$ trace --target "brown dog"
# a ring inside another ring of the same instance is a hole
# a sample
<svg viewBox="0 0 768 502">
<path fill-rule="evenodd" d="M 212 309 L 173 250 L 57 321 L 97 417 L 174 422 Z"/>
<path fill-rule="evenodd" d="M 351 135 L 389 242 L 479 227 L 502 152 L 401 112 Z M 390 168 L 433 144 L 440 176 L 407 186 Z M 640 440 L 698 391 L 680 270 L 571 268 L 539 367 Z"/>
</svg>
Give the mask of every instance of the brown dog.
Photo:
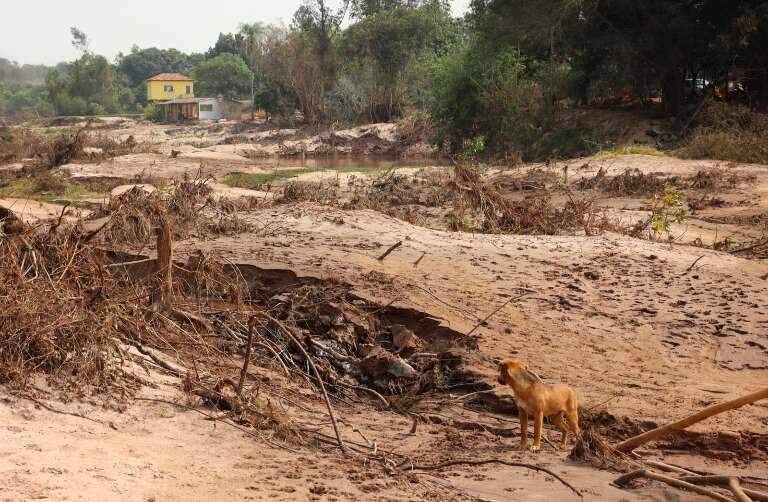
<svg viewBox="0 0 768 502">
<path fill-rule="evenodd" d="M 521 449 L 526 448 L 528 438 L 527 434 L 528 416 L 533 415 L 535 422 L 533 451 L 540 450 L 541 436 L 544 416 L 549 416 L 552 422 L 563 433 L 561 447 L 566 448 L 569 429 L 578 437 L 580 433 L 578 421 L 578 406 L 576 394 L 572 388 L 566 385 L 547 386 L 535 375 L 529 371 L 526 364 L 516 359 L 505 359 L 500 364 L 499 383 L 508 385 L 512 387 L 519 412 L 519 417 L 521 425 Z M 567 414 L 569 428 L 563 423 L 563 413 Z"/>
</svg>

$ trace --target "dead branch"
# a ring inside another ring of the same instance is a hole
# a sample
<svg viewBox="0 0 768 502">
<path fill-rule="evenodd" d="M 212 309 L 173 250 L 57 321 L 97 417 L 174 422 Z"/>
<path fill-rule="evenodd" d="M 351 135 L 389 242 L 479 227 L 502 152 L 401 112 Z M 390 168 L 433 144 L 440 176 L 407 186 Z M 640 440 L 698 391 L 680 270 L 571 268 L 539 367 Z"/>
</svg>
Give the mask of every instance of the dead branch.
<svg viewBox="0 0 768 502">
<path fill-rule="evenodd" d="M 768 387 L 761 390 L 733 400 L 708 407 L 701 411 L 675 422 L 652 430 L 630 438 L 616 445 L 615 449 L 622 452 L 629 452 L 641 445 L 658 438 L 673 432 L 684 429 L 709 417 L 753 403 L 760 400 L 768 398 Z"/>
<path fill-rule="evenodd" d="M 51 234 L 56 233 L 56 232 L 61 224 L 66 211 L 70 206 L 72 202 L 68 201 L 67 201 L 62 208 L 60 214 L 56 223 L 52 225 L 48 232 Z"/>
<path fill-rule="evenodd" d="M 504 308 L 509 304 L 526 296 L 530 294 L 535 293 L 535 291 L 522 288 L 516 288 L 526 292 L 523 294 L 509 299 L 499 307 L 489 314 L 484 318 L 477 323 L 465 336 L 469 336 L 473 333 L 489 320 L 493 316 Z"/>
<path fill-rule="evenodd" d="M 704 255 L 700 256 L 691 264 L 681 276 L 684 276 L 691 272 L 695 266 L 700 260 L 704 258 Z"/>
<path fill-rule="evenodd" d="M 164 306 L 168 306 L 171 300 L 173 284 L 172 283 L 172 255 L 173 255 L 171 231 L 169 222 L 164 210 L 158 209 L 158 216 L 159 227 L 157 230 L 157 253 L 156 272 L 158 275 L 158 283 L 159 303 Z"/>
<path fill-rule="evenodd" d="M 723 502 L 733 502 L 733 500 L 725 496 L 719 494 L 711 490 L 683 481 L 648 470 L 637 470 L 619 477 L 612 483 L 617 486 L 622 487 L 632 480 L 640 478 L 645 478 L 666 483 L 671 486 L 687 490 L 704 495 Z"/>
<path fill-rule="evenodd" d="M 148 357 L 159 366 L 178 377 L 184 375 L 184 370 L 165 360 L 159 356 L 152 350 L 143 346 L 139 342 L 127 340 L 125 341 L 137 349 L 142 354 Z"/>
<path fill-rule="evenodd" d="M 430 466 L 416 465 L 406 466 L 406 470 L 420 470 L 422 471 L 437 470 L 456 465 L 467 465 L 478 466 L 492 463 L 496 463 L 514 467 L 520 467 L 542 472 L 546 473 L 559 481 L 566 486 L 583 499 L 581 492 L 568 482 L 561 477 L 550 470 L 543 467 L 532 464 L 506 461 L 501 459 L 489 459 L 485 460 L 457 460 L 449 461 Z"/>
<path fill-rule="evenodd" d="M 328 411 L 332 426 L 340 448 L 342 452 L 347 453 L 347 449 L 344 443 L 339 430 L 330 400 L 326 391 L 324 383 L 316 366 L 313 360 L 304 347 L 297 336 L 293 333 L 292 329 L 280 321 L 270 316 L 265 316 L 272 322 L 280 328 L 291 340 L 299 349 L 305 357 L 317 380 L 324 398 Z"/>
<path fill-rule="evenodd" d="M 768 501 L 768 494 L 742 488 L 740 481 L 737 477 L 712 475 L 713 476 L 684 476 L 679 479 L 694 484 L 714 485 L 723 486 L 729 489 L 734 495 L 738 502 L 752 502 L 752 500 L 764 501 Z"/>
<path fill-rule="evenodd" d="M 403 242 L 399 241 L 393 245 L 386 250 L 381 256 L 376 259 L 379 261 L 383 261 L 388 255 L 401 246 L 402 246 Z"/>
<path fill-rule="evenodd" d="M 310 338 L 309 341 L 312 345 L 329 354 L 336 359 L 342 362 L 346 362 L 357 365 L 359 366 L 360 362 L 359 360 L 353 357 L 344 355 L 326 346 L 315 340 Z"/>
<path fill-rule="evenodd" d="M 102 421 L 77 413 L 60 410 L 52 407 L 37 399 L 27 395 L 19 393 L 10 393 L 15 397 L 23 399 L 28 400 L 45 409 L 53 413 L 69 416 L 75 417 L 87 420 L 101 425 L 105 425 Z"/>
<path fill-rule="evenodd" d="M 382 402 L 386 408 L 390 408 L 390 404 L 383 395 L 372 389 L 362 386 L 354 385 L 345 383 L 341 381 L 337 381 L 336 384 L 344 387 L 367 392 L 375 396 L 378 400 Z"/>
<path fill-rule="evenodd" d="M 243 366 L 240 377 L 237 389 L 237 395 L 240 399 L 242 395 L 242 390 L 245 382 L 252 351 L 254 326 L 256 318 L 252 317 L 249 321 L 248 326 L 248 335 L 246 348 Z"/>
</svg>

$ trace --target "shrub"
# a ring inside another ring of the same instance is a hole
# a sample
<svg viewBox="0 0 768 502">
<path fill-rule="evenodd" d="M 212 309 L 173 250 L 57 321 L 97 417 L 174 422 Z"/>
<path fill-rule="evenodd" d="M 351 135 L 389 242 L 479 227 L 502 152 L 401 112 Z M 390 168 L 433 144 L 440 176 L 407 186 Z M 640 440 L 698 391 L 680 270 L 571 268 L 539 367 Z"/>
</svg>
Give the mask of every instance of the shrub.
<svg viewBox="0 0 768 502">
<path fill-rule="evenodd" d="M 736 162 L 757 163 L 768 163 L 768 133 L 756 133 L 744 131 L 737 131 L 733 132 L 705 132 L 696 134 L 689 143 L 675 152 L 677 156 L 687 159 L 712 159 Z"/>
<path fill-rule="evenodd" d="M 149 103 L 144 109 L 143 115 L 146 120 L 153 122 L 160 122 L 163 118 L 162 109 L 154 103 Z"/>
<path fill-rule="evenodd" d="M 490 60 L 479 47 L 467 47 L 455 54 L 450 54 L 438 60 L 433 67 L 434 95 L 432 102 L 432 114 L 442 140 L 449 143 L 453 152 L 461 148 L 465 139 L 484 135 L 490 152 L 512 152 L 527 149 L 540 134 L 542 121 L 542 100 L 537 98 L 537 90 L 533 80 L 527 76 L 527 61 L 511 48 L 499 52 Z"/>
<path fill-rule="evenodd" d="M 674 152 L 678 157 L 690 159 L 713 159 L 737 162 L 758 163 L 768 163 L 768 114 L 752 112 L 748 107 L 730 105 L 726 103 L 711 103 L 702 111 L 695 124 L 695 130 L 689 142 Z"/>
</svg>

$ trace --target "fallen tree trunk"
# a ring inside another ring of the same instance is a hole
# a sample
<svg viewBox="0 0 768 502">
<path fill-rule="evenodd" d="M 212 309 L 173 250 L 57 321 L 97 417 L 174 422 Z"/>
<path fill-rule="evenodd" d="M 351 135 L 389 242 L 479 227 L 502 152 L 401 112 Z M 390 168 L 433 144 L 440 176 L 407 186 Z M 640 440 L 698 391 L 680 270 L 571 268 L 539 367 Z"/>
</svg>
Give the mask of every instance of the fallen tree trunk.
<svg viewBox="0 0 768 502">
<path fill-rule="evenodd" d="M 753 403 L 760 400 L 768 398 L 768 387 L 764 389 L 730 401 L 711 406 L 697 413 L 670 424 L 659 427 L 628 439 L 615 446 L 615 449 L 621 452 L 628 452 L 646 443 L 676 431 L 682 430 L 709 417 Z"/>
<path fill-rule="evenodd" d="M 616 479 L 613 483 L 617 486 L 622 487 L 630 481 L 640 478 L 645 478 L 666 483 L 666 484 L 700 494 L 722 502 L 734 502 L 731 498 L 725 496 L 706 488 L 702 487 L 648 470 L 637 470 L 624 475 Z"/>
</svg>

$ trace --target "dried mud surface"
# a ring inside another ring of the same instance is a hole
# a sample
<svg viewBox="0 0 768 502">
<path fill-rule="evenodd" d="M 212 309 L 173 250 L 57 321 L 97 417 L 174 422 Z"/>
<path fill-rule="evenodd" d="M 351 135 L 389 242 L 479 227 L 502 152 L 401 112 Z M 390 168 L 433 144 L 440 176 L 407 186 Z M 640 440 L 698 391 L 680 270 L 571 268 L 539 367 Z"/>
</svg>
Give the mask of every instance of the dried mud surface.
<svg viewBox="0 0 768 502">
<path fill-rule="evenodd" d="M 496 235 L 446 231 L 444 207 L 428 207 L 410 223 L 370 209 L 348 209 L 311 202 L 272 203 L 273 194 L 226 187 L 219 182 L 229 172 L 270 172 L 249 150 L 255 141 L 203 144 L 194 130 L 158 131 L 155 126 L 130 124 L 110 132 L 160 144 L 162 153 L 126 155 L 102 162 L 64 165 L 74 178 L 108 177 L 126 183 L 140 175 L 168 181 L 199 170 L 214 178 L 213 191 L 222 197 L 255 197 L 260 201 L 237 213 L 252 231 L 192 237 L 175 243 L 176 260 L 182 264 L 201 251 L 241 270 L 254 291 L 307 283 L 343 285 L 345 293 L 376 310 L 382 323 L 407 325 L 428 347 L 461 361 L 436 393 L 413 406 L 423 419 L 411 434 L 412 419 L 394 409 L 384 410 L 372 399 L 352 404 L 334 396 L 346 440 L 372 444 L 423 465 L 456 458 L 500 458 L 548 467 L 581 489 L 586 500 L 700 499 L 653 483 L 629 492 L 609 485 L 618 474 L 566 460 L 568 453 L 547 445 L 538 453 L 517 450 L 519 428 L 509 390 L 496 385 L 496 361 L 511 355 L 523 359 L 548 383 L 566 383 L 577 389 L 585 421 L 613 442 L 722 401 L 760 389 L 768 379 L 768 262 L 686 244 L 718 242 L 725 234 L 742 243 L 766 234 L 762 217 L 768 213 L 768 169 L 764 166 L 723 166 L 714 162 L 631 155 L 568 162 L 568 183 L 592 178 L 601 170 L 615 177 L 629 169 L 684 179 L 712 167 L 755 176 L 753 180 L 701 194 L 724 201 L 695 211 L 683 227 L 675 227 L 676 242 L 654 242 L 609 232 L 598 235 Z M 54 499 L 171 500 L 571 500 L 574 494 L 547 475 L 505 465 L 457 466 L 440 471 L 395 473 L 356 457 L 344 457 L 331 447 L 277 446 L 266 433 L 254 435 L 192 411 L 212 412 L 180 391 L 180 382 L 149 367 L 139 397 L 152 400 L 121 401 L 98 396 L 71 401 L 40 381 L 33 382 L 43 407 L 0 387 L 0 477 L 6 481 L 0 500 Z M 749 477 L 767 483 L 768 403 L 762 402 L 711 419 L 647 446 L 641 455 L 703 471 Z M 268 397 L 289 414 L 332 435 L 320 396 L 303 382 L 286 379 L 279 367 L 254 367 L 252 378 L 265 383 L 264 392 L 283 390 Z M 613 195 L 589 188 L 611 214 L 630 219 L 647 215 L 648 195 Z M 556 177 L 563 166 L 528 166 L 490 170 L 500 190 L 513 199 L 526 196 L 519 183 L 535 170 L 550 169 Z M 31 224 L 56 217 L 59 205 L 2 199 Z M 300 181 L 329 182 L 343 193 L 366 176 L 347 173 L 308 173 Z M 271 133 L 257 139 L 271 145 L 284 144 L 283 135 Z M 127 251 L 131 260 L 154 254 L 144 248 Z M 492 391 L 464 399 L 462 393 L 486 389 Z M 547 437 L 555 443 L 560 434 L 547 429 Z M 397 242 L 403 243 L 381 260 L 382 254 Z M 400 170 L 400 175 L 413 176 L 416 170 Z"/>
</svg>

